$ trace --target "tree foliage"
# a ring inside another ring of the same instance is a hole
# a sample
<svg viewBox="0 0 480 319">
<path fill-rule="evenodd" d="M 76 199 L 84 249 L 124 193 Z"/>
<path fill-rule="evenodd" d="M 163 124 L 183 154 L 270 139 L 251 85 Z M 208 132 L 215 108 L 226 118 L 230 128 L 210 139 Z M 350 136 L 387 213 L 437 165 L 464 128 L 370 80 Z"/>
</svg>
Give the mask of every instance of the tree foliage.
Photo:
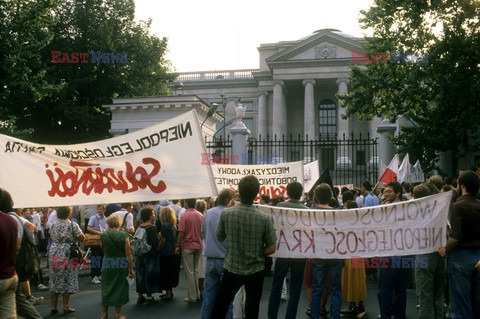
<svg viewBox="0 0 480 319">
<path fill-rule="evenodd" d="M 363 51 L 367 53 L 384 52 L 428 53 L 428 61 L 419 59 L 408 63 L 372 63 L 353 67 L 351 79 L 352 90 L 344 97 L 344 104 L 347 109 L 347 117 L 356 114 L 360 119 L 369 120 L 376 116 L 394 121 L 401 115 L 410 120 L 410 124 L 403 128 L 395 140 L 401 153 L 409 152 L 412 157 L 420 160 L 427 169 L 433 169 L 439 157 L 439 152 L 452 151 L 455 171 L 457 159 L 479 149 L 480 143 L 480 2 L 475 0 L 375 0 L 373 5 L 366 11 L 362 11 L 360 21 L 362 28 L 373 30 L 373 36 L 368 39 Z"/>
<path fill-rule="evenodd" d="M 43 143 L 75 143 L 95 140 L 108 136 L 110 115 L 101 105 L 111 103 L 114 97 L 163 95 L 169 93 L 166 84 L 173 79 L 170 63 L 164 59 L 167 48 L 167 39 L 154 36 L 149 33 L 151 21 L 134 22 L 134 0 L 71 0 L 56 2 L 49 0 L 0 0 L 0 130 Z M 128 63 L 91 63 L 91 56 L 88 63 L 52 63 L 52 51 L 59 51 L 68 53 L 97 51 L 128 54 Z"/>
</svg>

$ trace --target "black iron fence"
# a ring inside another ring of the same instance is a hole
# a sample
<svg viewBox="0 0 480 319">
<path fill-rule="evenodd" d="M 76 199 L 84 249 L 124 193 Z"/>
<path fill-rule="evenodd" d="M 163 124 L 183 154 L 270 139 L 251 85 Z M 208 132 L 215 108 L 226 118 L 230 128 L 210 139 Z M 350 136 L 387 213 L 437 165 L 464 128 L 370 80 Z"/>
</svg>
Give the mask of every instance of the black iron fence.
<svg viewBox="0 0 480 319">
<path fill-rule="evenodd" d="M 375 182 L 378 178 L 379 158 L 377 151 L 378 139 L 371 139 L 369 135 L 365 136 L 351 134 L 348 138 L 343 135 L 340 139 L 336 136 L 320 136 L 314 140 L 305 139 L 300 135 L 295 138 L 291 135 L 288 137 L 282 136 L 282 138 L 250 139 L 247 144 L 247 153 L 235 159 L 238 164 L 276 164 L 286 162 L 302 161 L 307 163 L 318 160 L 320 172 L 329 169 L 335 185 L 345 185 L 352 184 L 360 187 L 365 179 Z M 205 140 L 207 149 L 213 159 L 217 159 L 219 163 L 232 163 L 232 142 L 228 135 L 226 139 Z"/>
</svg>

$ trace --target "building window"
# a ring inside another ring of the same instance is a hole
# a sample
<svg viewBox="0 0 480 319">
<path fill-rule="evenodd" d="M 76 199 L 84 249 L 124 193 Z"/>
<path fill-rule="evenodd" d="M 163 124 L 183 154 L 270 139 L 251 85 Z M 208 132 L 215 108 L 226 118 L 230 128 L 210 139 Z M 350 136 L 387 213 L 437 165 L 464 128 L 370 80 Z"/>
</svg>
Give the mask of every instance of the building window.
<svg viewBox="0 0 480 319">
<path fill-rule="evenodd" d="M 336 104 L 331 100 L 327 99 L 322 101 L 319 106 L 319 134 L 323 137 L 331 137 L 335 136 L 336 132 L 336 121 L 337 117 Z"/>
<path fill-rule="evenodd" d="M 244 117 L 243 122 L 245 125 L 250 131 L 250 136 L 252 137 L 256 136 L 254 128 L 254 123 L 253 118 L 245 118 Z"/>
</svg>

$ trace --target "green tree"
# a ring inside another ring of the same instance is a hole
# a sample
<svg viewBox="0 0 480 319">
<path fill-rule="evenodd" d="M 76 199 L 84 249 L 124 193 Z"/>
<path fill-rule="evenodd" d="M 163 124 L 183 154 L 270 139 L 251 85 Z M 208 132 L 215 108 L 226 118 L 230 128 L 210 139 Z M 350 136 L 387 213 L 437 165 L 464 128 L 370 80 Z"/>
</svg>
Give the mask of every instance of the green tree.
<svg viewBox="0 0 480 319">
<path fill-rule="evenodd" d="M 41 44 L 31 50 L 25 64 L 25 70 L 12 69 L 13 77 L 6 82 L 8 86 L 25 86 L 28 90 L 16 90 L 29 93 L 25 96 L 12 93 L 5 98 L 6 119 L 14 118 L 15 131 L 22 132 L 31 130 L 30 140 L 46 143 L 74 143 L 90 141 L 108 137 L 110 115 L 101 105 L 111 103 L 111 99 L 118 96 L 139 96 L 164 95 L 169 93 L 166 84 L 173 79 L 170 63 L 164 59 L 167 48 L 167 38 L 160 39 L 149 33 L 150 21 L 138 23 L 134 21 L 134 0 L 71 0 L 54 3 L 47 0 L 34 1 L 20 0 L 6 0 L 7 15 L 17 16 L 25 22 L 35 21 L 35 25 L 19 27 L 35 39 L 43 40 Z M 87 63 L 52 63 L 52 51 L 59 51 L 67 53 L 80 52 L 99 52 L 128 53 L 128 63 L 90 63 L 92 59 L 90 54 Z M 16 13 L 20 8 L 32 13 L 29 17 Z M 13 31 L 7 39 L 11 41 L 20 41 Z M 30 74 L 41 78 L 34 83 L 25 75 Z M 46 18 L 39 21 L 39 15 Z M 11 31 L 14 25 L 9 25 Z M 19 52 L 25 52 L 23 47 Z"/>
<path fill-rule="evenodd" d="M 375 115 L 393 121 L 403 114 L 411 123 L 400 132 L 396 140 L 400 153 L 410 152 L 411 157 L 421 160 L 423 166 L 430 170 L 434 168 L 440 152 L 451 151 L 453 163 L 452 171 L 456 171 L 458 159 L 479 148 L 480 144 L 480 47 L 480 2 L 473 0 L 375 0 L 373 5 L 366 11 L 362 11 L 360 21 L 362 28 L 372 30 L 373 36 L 368 39 L 363 51 L 370 54 L 374 52 L 410 52 L 414 54 L 428 53 L 419 59 L 412 56 L 407 57 L 408 63 L 392 63 L 392 55 L 389 63 L 369 63 L 365 65 L 352 67 L 351 91 L 343 98 L 348 117 L 355 113 L 361 120 L 371 120 Z"/>
</svg>

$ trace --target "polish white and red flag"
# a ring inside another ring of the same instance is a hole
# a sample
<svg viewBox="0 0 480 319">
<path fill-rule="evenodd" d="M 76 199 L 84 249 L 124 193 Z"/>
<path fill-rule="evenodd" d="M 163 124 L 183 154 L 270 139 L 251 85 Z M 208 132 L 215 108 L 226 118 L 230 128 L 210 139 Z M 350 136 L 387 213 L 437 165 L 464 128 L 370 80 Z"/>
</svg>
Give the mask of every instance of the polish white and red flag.
<svg viewBox="0 0 480 319">
<path fill-rule="evenodd" d="M 379 182 L 386 184 L 390 182 L 397 181 L 398 181 L 399 160 L 399 157 L 397 153 L 392 159 L 387 167 L 381 176 L 379 180 Z"/>
</svg>

